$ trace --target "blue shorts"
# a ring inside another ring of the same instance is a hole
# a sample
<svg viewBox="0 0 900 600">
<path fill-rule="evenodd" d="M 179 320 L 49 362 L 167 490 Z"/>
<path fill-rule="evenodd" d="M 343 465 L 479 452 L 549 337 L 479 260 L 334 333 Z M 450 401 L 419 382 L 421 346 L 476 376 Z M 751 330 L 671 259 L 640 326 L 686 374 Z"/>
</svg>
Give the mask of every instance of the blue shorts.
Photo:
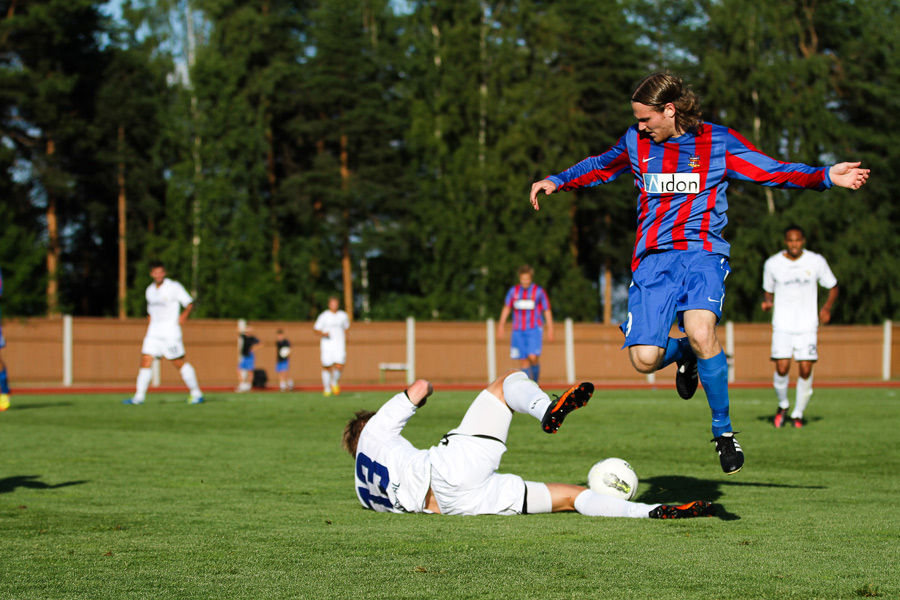
<svg viewBox="0 0 900 600">
<path fill-rule="evenodd" d="M 283 373 L 288 371 L 289 365 L 289 360 L 277 360 L 275 367 L 275 373 Z"/>
<path fill-rule="evenodd" d="M 626 338 L 623 348 L 636 345 L 666 346 L 672 324 L 677 317 L 680 330 L 684 332 L 683 311 L 699 309 L 710 310 L 720 321 L 725 292 L 724 282 L 730 271 L 728 257 L 700 250 L 694 251 L 677 251 L 673 250 L 648 254 L 642 259 L 633 277 L 629 290 L 628 317 L 620 327 Z"/>
<path fill-rule="evenodd" d="M 255 368 L 255 354 L 247 357 L 241 357 L 238 368 L 243 371 L 253 371 Z"/>
<path fill-rule="evenodd" d="M 525 359 L 531 355 L 540 356 L 542 351 L 543 330 L 540 327 L 526 330 L 513 330 L 511 337 L 510 357 L 513 359 Z"/>
</svg>

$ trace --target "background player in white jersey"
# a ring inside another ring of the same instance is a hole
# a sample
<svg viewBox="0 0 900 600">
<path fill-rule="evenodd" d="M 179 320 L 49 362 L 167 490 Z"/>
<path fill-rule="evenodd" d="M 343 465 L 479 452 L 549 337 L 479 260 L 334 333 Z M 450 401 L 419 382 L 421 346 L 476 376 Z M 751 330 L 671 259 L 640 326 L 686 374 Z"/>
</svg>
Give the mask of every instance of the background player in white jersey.
<svg viewBox="0 0 900 600">
<path fill-rule="evenodd" d="M 773 329 L 771 357 L 776 367 L 773 382 L 779 405 L 774 421 L 775 428 L 780 428 L 784 424 L 790 404 L 788 398 L 789 373 L 792 356 L 797 362 L 799 372 L 796 388 L 796 399 L 791 418 L 796 429 L 803 426 L 803 415 L 812 393 L 812 367 L 817 358 L 817 328 L 819 323 L 826 324 L 830 321 L 832 308 L 838 295 L 837 281 L 824 257 L 812 251 L 804 250 L 805 236 L 803 229 L 795 224 L 784 229 L 786 250 L 770 257 L 764 265 L 763 286 L 765 298 L 761 306 L 764 311 L 773 310 Z M 818 310 L 818 284 L 829 290 L 825 304 Z"/>
<path fill-rule="evenodd" d="M 359 410 L 343 431 L 343 447 L 355 460 L 355 481 L 358 499 L 364 507 L 379 512 L 410 512 L 455 515 L 507 515 L 575 511 L 588 516 L 651 518 L 678 518 L 714 515 L 715 509 L 710 503 L 698 501 L 679 506 L 638 503 L 598 494 L 581 486 L 561 483 L 542 483 L 527 481 L 516 475 L 497 473 L 514 411 L 529 414 L 539 420 L 545 433 L 556 433 L 567 414 L 585 405 L 592 395 L 594 386 L 588 382 L 574 386 L 553 402 L 523 371 L 511 371 L 493 382 L 476 397 L 457 428 L 446 434 L 439 444 L 426 450 L 416 448 L 401 435 L 402 429 L 433 392 L 429 381 L 419 380 L 384 404 L 377 413 Z"/>
<path fill-rule="evenodd" d="M 319 315 L 314 325 L 314 330 L 320 337 L 320 357 L 322 368 L 323 395 L 328 396 L 341 393 L 339 383 L 343 369 L 346 363 L 346 336 L 345 332 L 350 326 L 349 318 L 346 312 L 339 309 L 339 301 L 337 297 L 333 296 L 328 299 L 328 308 Z"/>
<path fill-rule="evenodd" d="M 198 404 L 204 401 L 203 394 L 199 387 L 195 371 L 191 364 L 186 361 L 181 327 L 186 321 L 193 308 L 193 299 L 179 282 L 166 278 L 166 273 L 163 263 L 155 261 L 150 264 L 150 275 L 153 281 L 146 290 L 146 295 L 149 324 L 142 346 L 141 367 L 137 376 L 136 391 L 133 397 L 123 400 L 123 404 L 138 405 L 143 404 L 152 376 L 151 366 L 154 358 L 165 357 L 177 368 L 190 391 L 189 403 Z"/>
</svg>

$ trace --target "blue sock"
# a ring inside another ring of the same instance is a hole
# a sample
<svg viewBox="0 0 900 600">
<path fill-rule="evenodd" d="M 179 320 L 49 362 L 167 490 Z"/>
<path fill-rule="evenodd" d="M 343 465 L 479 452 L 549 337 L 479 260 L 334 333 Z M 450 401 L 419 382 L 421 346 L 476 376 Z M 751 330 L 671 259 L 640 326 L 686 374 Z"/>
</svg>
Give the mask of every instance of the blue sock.
<svg viewBox="0 0 900 600">
<path fill-rule="evenodd" d="M 0 373 L 0 393 L 4 394 L 8 394 L 10 393 L 7 374 L 7 370 L 4 368 Z"/>
<path fill-rule="evenodd" d="M 729 414 L 728 371 L 727 359 L 724 350 L 717 355 L 709 359 L 698 359 L 698 371 L 699 379 L 706 394 L 712 415 L 712 432 L 714 437 L 718 437 L 723 433 L 733 431 Z"/>
<path fill-rule="evenodd" d="M 536 383 L 538 382 L 540 373 L 540 366 L 539 364 L 535 364 L 531 366 L 531 373 L 532 371 L 531 379 Z"/>
<path fill-rule="evenodd" d="M 693 353 L 687 337 L 675 338 L 670 337 L 665 348 L 665 352 L 661 366 L 659 368 L 661 369 Z"/>
</svg>

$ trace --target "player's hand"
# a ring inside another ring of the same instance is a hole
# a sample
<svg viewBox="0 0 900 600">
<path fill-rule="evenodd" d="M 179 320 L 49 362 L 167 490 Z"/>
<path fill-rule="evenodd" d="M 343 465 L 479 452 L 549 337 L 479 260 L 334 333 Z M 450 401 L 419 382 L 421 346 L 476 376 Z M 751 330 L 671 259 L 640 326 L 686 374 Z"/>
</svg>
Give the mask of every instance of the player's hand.
<svg viewBox="0 0 900 600">
<path fill-rule="evenodd" d="M 406 394 L 412 404 L 418 407 L 421 407 L 425 405 L 429 396 L 433 393 L 433 385 L 428 381 L 423 379 L 419 379 L 407 388 Z"/>
<path fill-rule="evenodd" d="M 764 312 L 766 312 L 770 311 L 773 307 L 773 302 L 769 301 L 764 301 L 761 303 L 761 307 Z"/>
<path fill-rule="evenodd" d="M 855 190 L 863 186 L 869 177 L 870 169 L 865 169 L 859 168 L 862 162 L 845 162 L 833 165 L 829 171 L 829 175 L 834 185 Z"/>
<path fill-rule="evenodd" d="M 496 332 L 496 336 L 498 340 L 502 340 L 504 336 L 504 327 L 501 323 L 497 328 Z"/>
<path fill-rule="evenodd" d="M 548 179 L 544 179 L 533 184 L 531 190 L 530 201 L 535 210 L 540 210 L 539 203 L 537 197 L 539 192 L 543 191 L 545 195 L 549 195 L 555 192 L 558 186 L 552 181 Z"/>
<path fill-rule="evenodd" d="M 823 307 L 819 313 L 819 322 L 822 324 L 826 324 L 830 322 L 831 316 L 831 311 L 827 308 Z"/>
</svg>

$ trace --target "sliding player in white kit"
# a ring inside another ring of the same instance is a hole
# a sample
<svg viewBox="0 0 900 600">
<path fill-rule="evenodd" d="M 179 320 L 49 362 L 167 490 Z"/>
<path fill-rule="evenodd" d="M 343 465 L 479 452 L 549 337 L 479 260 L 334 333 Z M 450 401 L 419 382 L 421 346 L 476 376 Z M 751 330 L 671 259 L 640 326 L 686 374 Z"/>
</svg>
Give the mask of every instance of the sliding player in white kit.
<svg viewBox="0 0 900 600">
<path fill-rule="evenodd" d="M 150 264 L 150 274 L 153 281 L 146 290 L 147 309 L 150 322 L 142 346 L 141 367 L 137 376 L 136 391 L 133 397 L 123 400 L 123 404 L 140 405 L 144 403 L 147 390 L 152 378 L 151 366 L 154 358 L 164 357 L 177 368 L 190 391 L 189 404 L 198 404 L 204 401 L 203 394 L 199 387 L 195 371 L 192 365 L 186 361 L 181 327 L 186 321 L 193 308 L 193 299 L 179 282 L 167 278 L 163 263 L 155 261 Z"/>
<path fill-rule="evenodd" d="M 796 388 L 796 398 L 791 417 L 795 429 L 803 426 L 803 415 L 812 394 L 812 366 L 817 360 L 817 330 L 819 323 L 826 324 L 831 320 L 831 310 L 838 295 L 837 281 L 824 257 L 812 251 L 804 250 L 805 236 L 802 228 L 792 224 L 783 230 L 786 250 L 770 257 L 764 265 L 763 286 L 765 298 L 761 305 L 764 311 L 773 310 L 773 330 L 771 356 L 776 366 L 773 382 L 779 407 L 774 419 L 775 428 L 780 428 L 784 424 L 790 404 L 788 399 L 789 371 L 792 356 L 797 362 L 799 372 Z M 830 290 L 823 308 L 818 309 L 817 285 Z"/>
<path fill-rule="evenodd" d="M 475 398 L 459 426 L 445 435 L 438 445 L 425 450 L 416 448 L 400 434 L 409 420 L 424 404 L 434 389 L 428 381 L 420 379 L 385 403 L 376 413 L 360 410 L 344 429 L 342 446 L 355 460 L 355 484 L 358 499 L 364 507 L 379 512 L 406 512 L 454 515 L 510 515 L 574 511 L 589 516 L 648 518 L 683 518 L 715 515 L 714 505 L 699 500 L 679 506 L 633 502 L 599 494 L 579 485 L 525 481 L 517 475 L 497 473 L 514 411 L 529 414 L 539 420 L 545 433 L 556 433 L 568 413 L 586 405 L 595 388 L 589 381 L 572 387 L 553 401 L 524 372 L 516 370 L 499 377 Z"/>
<path fill-rule="evenodd" d="M 339 309 L 339 299 L 333 296 L 328 299 L 328 309 L 320 314 L 314 324 L 314 330 L 320 337 L 320 358 L 322 369 L 323 396 L 340 395 L 339 381 L 346 361 L 346 336 L 345 332 L 350 326 L 349 318 L 346 312 Z"/>
</svg>

